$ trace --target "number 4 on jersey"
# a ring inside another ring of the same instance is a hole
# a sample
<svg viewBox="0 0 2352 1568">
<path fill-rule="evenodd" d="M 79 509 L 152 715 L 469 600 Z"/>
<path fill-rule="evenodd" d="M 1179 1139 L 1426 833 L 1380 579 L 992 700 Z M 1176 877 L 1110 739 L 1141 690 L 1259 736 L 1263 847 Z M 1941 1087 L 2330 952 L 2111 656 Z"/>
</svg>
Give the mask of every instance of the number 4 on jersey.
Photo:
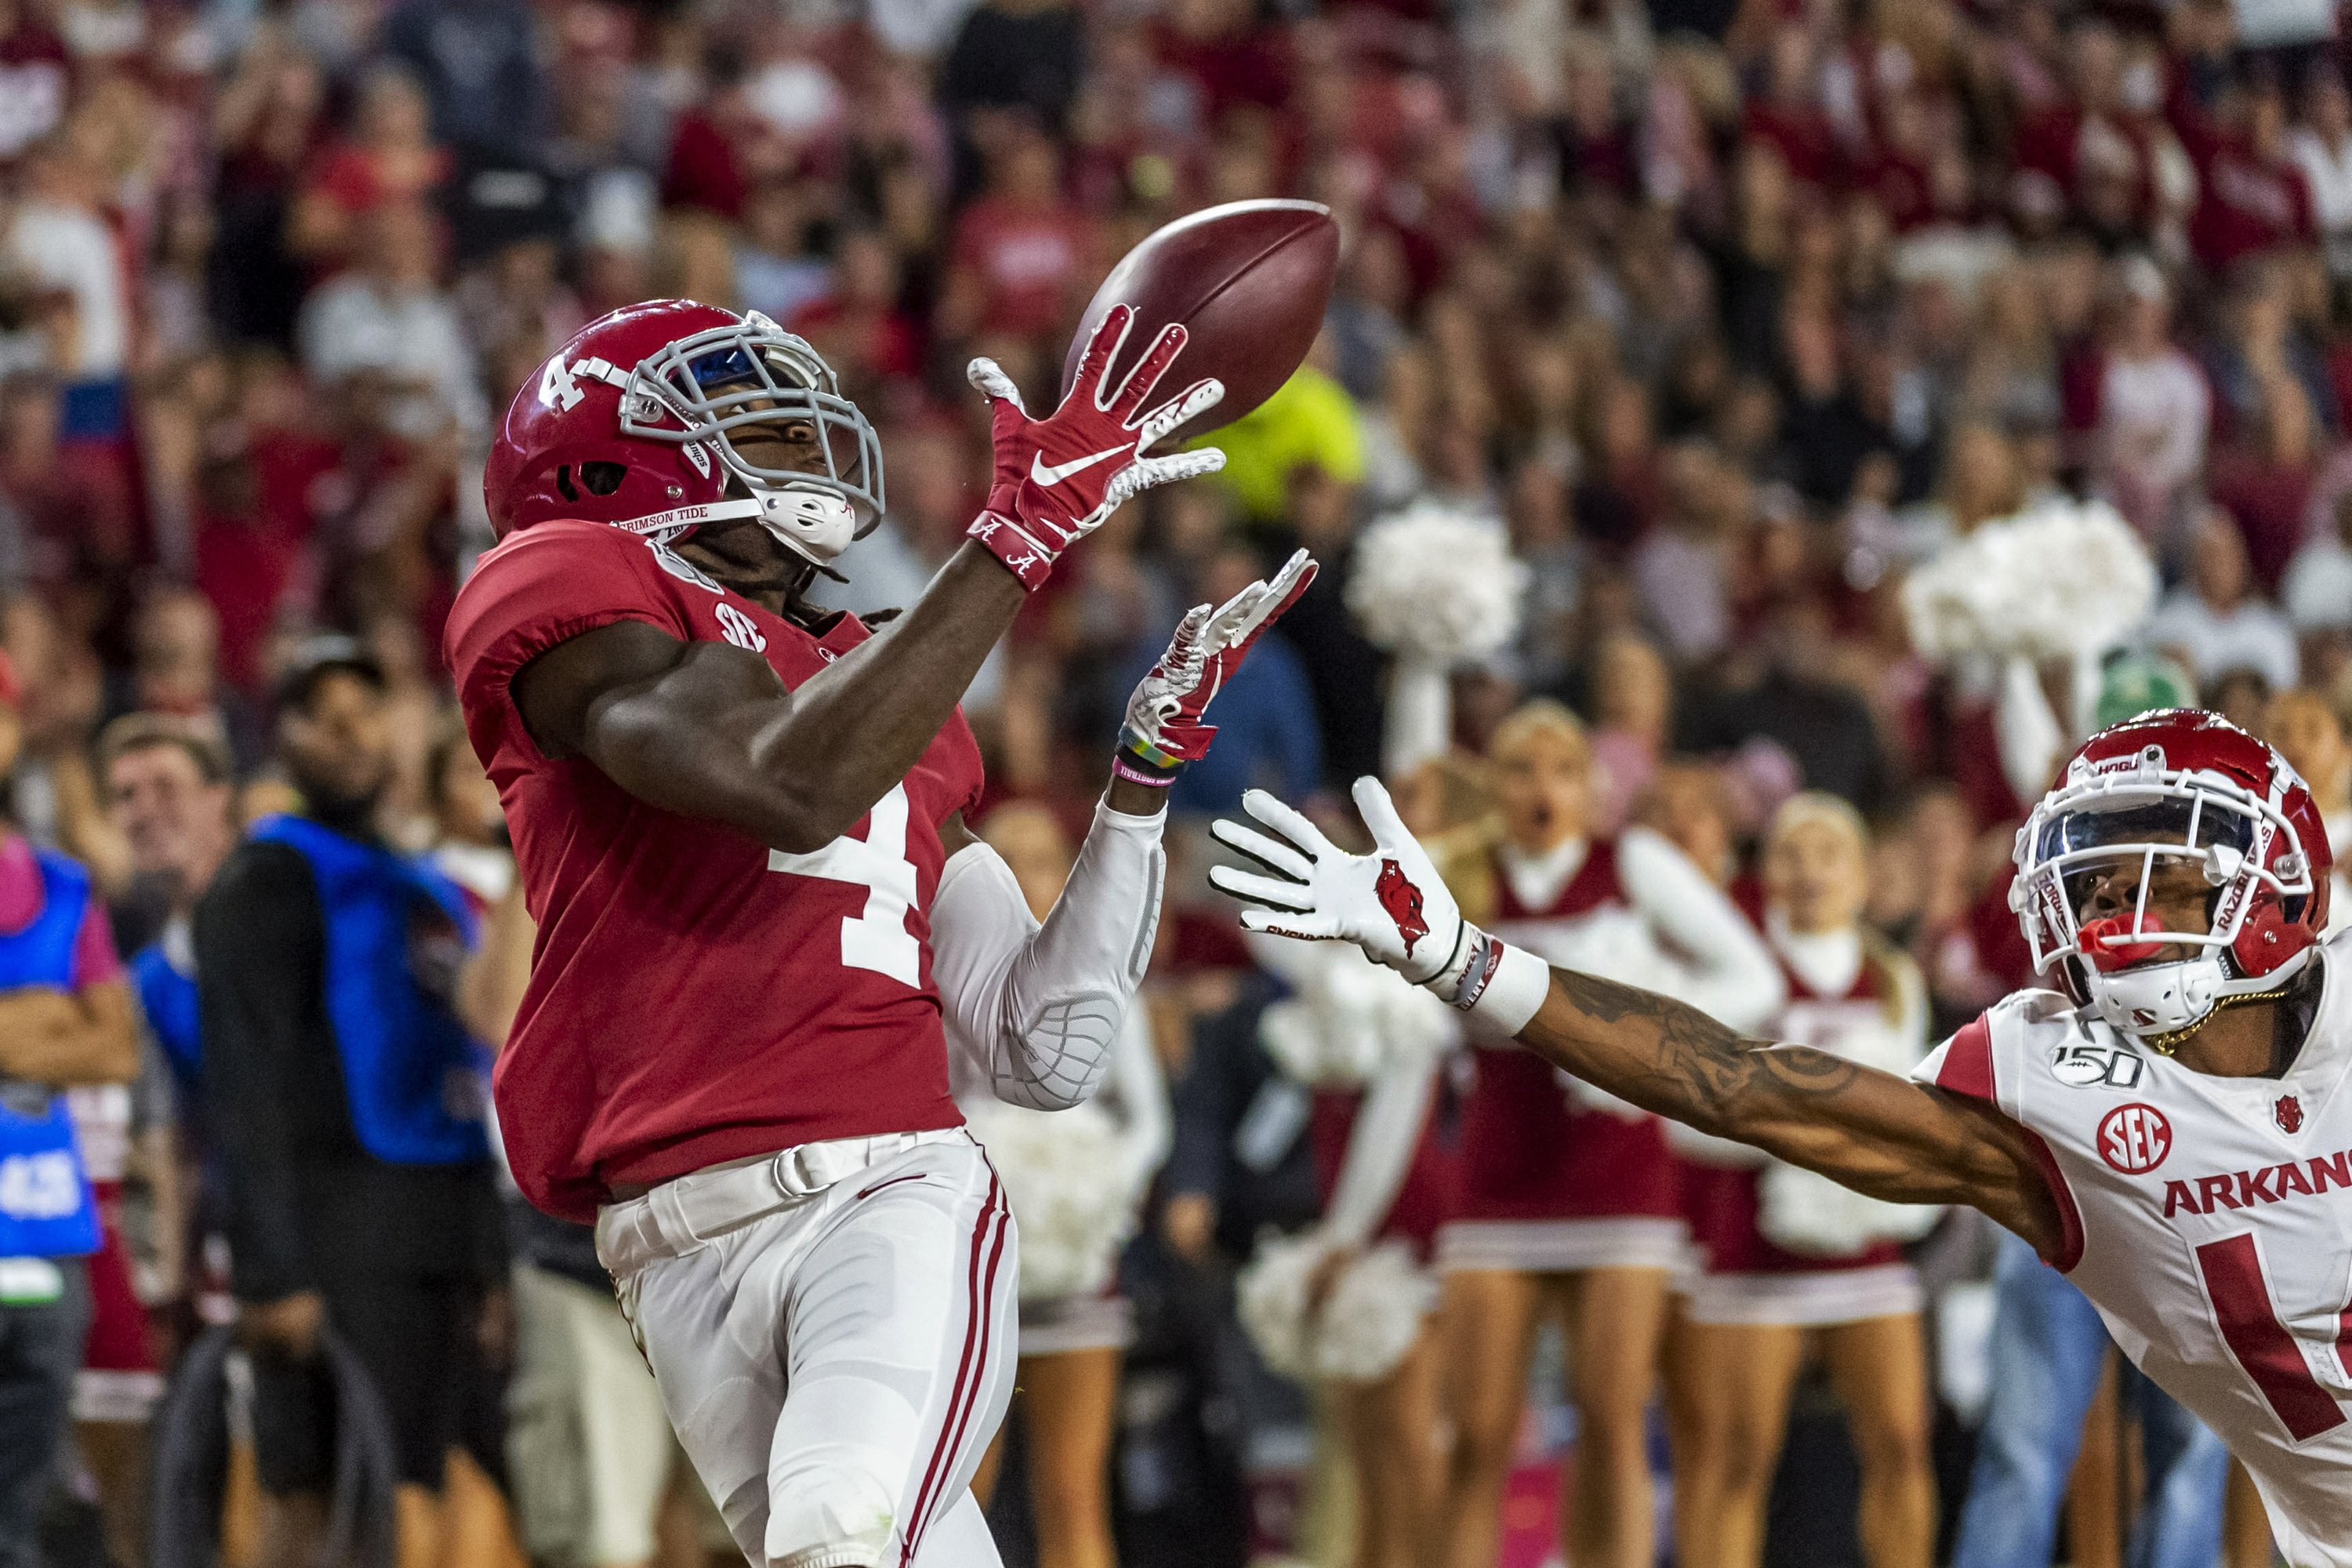
<svg viewBox="0 0 2352 1568">
<path fill-rule="evenodd" d="M 917 892 L 917 869 L 905 852 L 909 805 L 903 784 L 894 785 L 871 809 L 864 839 L 845 836 L 811 853 L 794 854 L 771 849 L 768 860 L 769 870 L 865 887 L 868 891 L 862 913 L 843 920 L 841 961 L 845 967 L 875 971 L 912 987 L 919 984 L 920 946 L 905 921 Z"/>
</svg>

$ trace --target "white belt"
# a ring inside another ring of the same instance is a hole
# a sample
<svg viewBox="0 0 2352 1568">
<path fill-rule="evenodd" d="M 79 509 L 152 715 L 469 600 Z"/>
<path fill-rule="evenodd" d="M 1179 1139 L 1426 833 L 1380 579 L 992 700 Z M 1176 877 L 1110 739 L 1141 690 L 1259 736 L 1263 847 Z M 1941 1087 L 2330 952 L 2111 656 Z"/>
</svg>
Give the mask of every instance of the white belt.
<svg viewBox="0 0 2352 1568">
<path fill-rule="evenodd" d="M 797 1145 L 776 1153 L 715 1166 L 671 1179 L 635 1198 L 599 1208 L 594 1237 L 599 1259 L 608 1270 L 620 1274 L 655 1258 L 680 1257 L 711 1239 L 827 1189 L 845 1178 L 927 1143 L 970 1140 L 961 1127 L 833 1140 Z"/>
</svg>

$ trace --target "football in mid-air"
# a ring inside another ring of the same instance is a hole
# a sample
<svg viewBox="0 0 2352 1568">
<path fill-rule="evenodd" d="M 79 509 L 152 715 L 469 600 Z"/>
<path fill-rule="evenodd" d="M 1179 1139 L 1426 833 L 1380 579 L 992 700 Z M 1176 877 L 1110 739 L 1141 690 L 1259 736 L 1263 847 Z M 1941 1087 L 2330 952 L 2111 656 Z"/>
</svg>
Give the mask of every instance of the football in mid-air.
<svg viewBox="0 0 2352 1568">
<path fill-rule="evenodd" d="M 1090 301 L 1066 358 L 1061 385 L 1066 391 L 1095 328 L 1114 305 L 1127 303 L 1138 316 L 1111 367 L 1108 384 L 1116 386 L 1168 323 L 1184 324 L 1189 340 L 1156 387 L 1153 406 L 1209 375 L 1223 383 L 1224 396 L 1160 445 L 1162 449 L 1235 420 L 1263 404 L 1303 363 L 1320 328 L 1336 274 L 1340 237 L 1328 206 L 1305 200 L 1265 199 L 1225 204 L 1181 217 L 1152 233 L 1113 268 Z"/>
</svg>

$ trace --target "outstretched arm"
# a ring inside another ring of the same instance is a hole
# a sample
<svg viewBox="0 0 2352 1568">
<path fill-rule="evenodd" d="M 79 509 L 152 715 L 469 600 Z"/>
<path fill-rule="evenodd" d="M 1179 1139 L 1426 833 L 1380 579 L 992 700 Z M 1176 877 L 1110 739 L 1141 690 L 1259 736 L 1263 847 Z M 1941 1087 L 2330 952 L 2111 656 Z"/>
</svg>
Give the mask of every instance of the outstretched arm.
<svg viewBox="0 0 2352 1568">
<path fill-rule="evenodd" d="M 626 792 L 658 807 L 725 824 L 784 852 L 812 853 L 847 831 L 911 768 L 950 715 L 980 665 L 1060 554 L 1142 489 L 1213 471 L 1223 460 L 1213 448 L 1151 457 L 1152 445 L 1220 399 L 1223 387 L 1208 379 L 1146 411 L 1160 379 L 1185 342 L 1183 328 L 1171 325 L 1117 386 L 1106 382 L 1133 315 L 1122 306 L 1105 317 L 1061 405 L 1043 419 L 1029 416 L 1011 381 L 988 360 L 974 361 L 969 376 L 991 401 L 993 479 L 987 503 L 962 546 L 903 618 L 790 691 L 759 654 L 721 644 L 683 640 L 653 625 L 625 619 L 580 633 L 543 652 L 515 674 L 509 689 L 531 738 L 548 756 L 585 755 Z"/>
<path fill-rule="evenodd" d="M 1640 989 L 1555 968 L 1533 1016 L 1516 1038 L 1557 1065 L 1633 1103 L 1710 1133 L 1748 1144 L 1885 1202 L 1974 1205 L 2050 1256 L 2058 1249 L 2060 1220 L 2021 1128 L 1995 1110 L 1815 1048 L 1745 1037 L 1689 1006 Z"/>
<path fill-rule="evenodd" d="M 1885 1201 L 1975 1205 L 2051 1256 L 2058 1252 L 2062 1223 L 2037 1166 L 2028 1133 L 1997 1111 L 1817 1049 L 1746 1037 L 1692 1007 L 1633 987 L 1548 966 L 1465 921 L 1424 851 L 1405 828 L 1376 779 L 1358 782 L 1354 796 L 1377 845 L 1370 856 L 1341 852 L 1305 818 L 1260 791 L 1244 797 L 1247 809 L 1267 830 L 1221 820 L 1215 836 L 1264 868 L 1264 874 L 1219 867 L 1210 873 L 1214 885 L 1255 905 L 1242 918 L 1249 928 L 1308 938 L 1349 940 L 1465 1011 L 1473 1011 L 1559 1067 L 1629 1101 L 1718 1136 L 1743 1142 Z"/>
<path fill-rule="evenodd" d="M 1214 730 L 1203 721 L 1208 702 L 1264 631 L 1311 583 L 1316 567 L 1302 550 L 1270 580 L 1255 583 L 1221 606 L 1201 605 L 1185 616 L 1168 649 L 1130 699 L 1109 787 L 1056 901 L 1039 923 L 1006 862 L 952 817 L 941 826 L 949 858 L 931 904 L 933 973 L 953 1037 L 983 1073 L 996 1099 L 1038 1110 L 1062 1110 L 1092 1097 L 1110 1065 L 1112 1047 L 1150 958 L 1165 876 L 1161 837 L 1167 788 L 1186 763 L 1204 753 Z"/>
</svg>

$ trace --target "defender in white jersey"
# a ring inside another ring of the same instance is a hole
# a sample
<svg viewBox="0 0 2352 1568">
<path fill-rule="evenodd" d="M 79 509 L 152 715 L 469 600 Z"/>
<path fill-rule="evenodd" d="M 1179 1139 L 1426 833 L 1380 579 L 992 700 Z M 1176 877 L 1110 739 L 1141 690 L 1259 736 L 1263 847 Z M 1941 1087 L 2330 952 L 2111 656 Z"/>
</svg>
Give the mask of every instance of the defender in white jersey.
<svg viewBox="0 0 2352 1568">
<path fill-rule="evenodd" d="M 1377 843 L 1370 856 L 1344 854 L 1297 813 L 1258 792 L 1244 802 L 1260 827 L 1220 822 L 1217 836 L 1264 868 L 1213 870 L 1216 884 L 1255 905 L 1243 918 L 1252 929 L 1349 941 L 1609 1092 L 1896 1203 L 1969 1203 L 2018 1233 L 2083 1288 L 2132 1361 L 2219 1433 L 2253 1477 L 2292 1568 L 2352 1568 L 2352 937 L 2326 942 L 2330 847 L 2309 791 L 2276 752 L 2210 713 L 2166 710 L 2116 726 L 2087 742 L 2019 834 L 2013 906 L 2052 989 L 2013 994 L 1939 1047 L 1908 1081 L 1816 1049 L 1744 1038 L 1689 1008 L 1646 992 L 1548 966 L 1466 922 L 1375 781 L 1360 781 L 1355 796 Z"/>
</svg>

